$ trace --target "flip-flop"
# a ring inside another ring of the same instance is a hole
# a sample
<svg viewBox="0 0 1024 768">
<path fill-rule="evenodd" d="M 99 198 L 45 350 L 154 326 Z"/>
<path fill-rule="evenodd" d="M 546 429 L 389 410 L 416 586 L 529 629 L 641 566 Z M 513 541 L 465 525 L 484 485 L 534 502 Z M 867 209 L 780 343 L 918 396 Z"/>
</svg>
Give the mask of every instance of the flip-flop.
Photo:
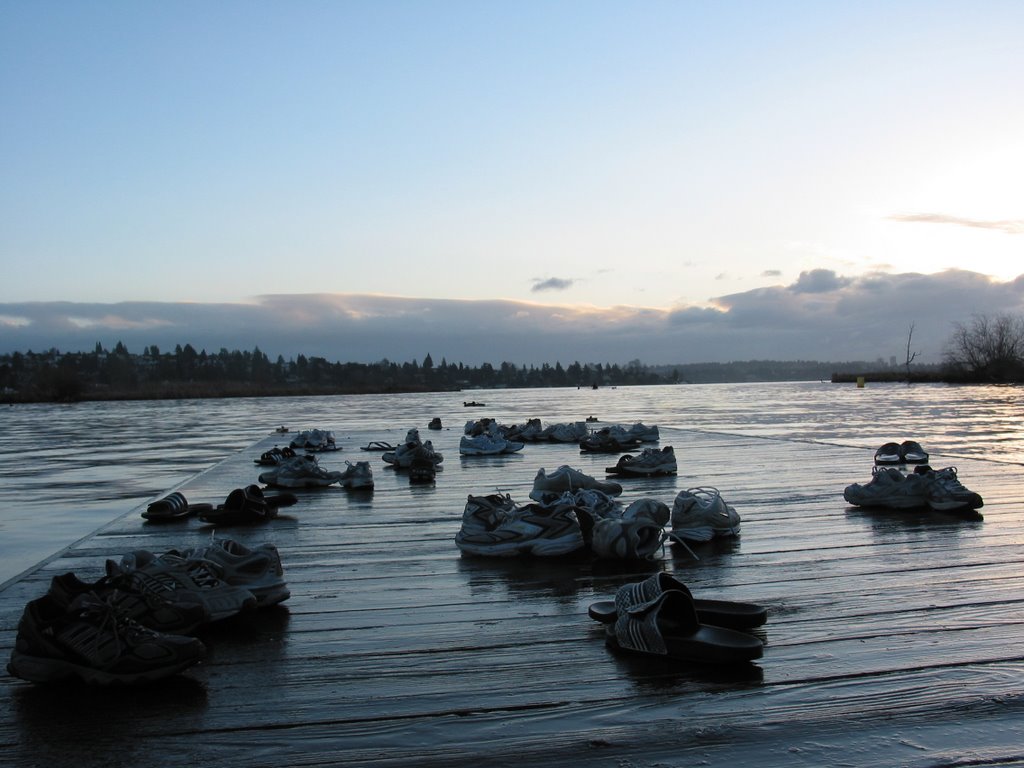
<svg viewBox="0 0 1024 768">
<path fill-rule="evenodd" d="M 361 447 L 361 450 L 368 451 L 378 451 L 382 452 L 387 451 L 394 451 L 397 447 L 386 442 L 380 441 L 371 441 L 365 446 Z"/>
<path fill-rule="evenodd" d="M 633 607 L 617 617 L 616 622 L 606 628 L 606 644 L 617 651 L 697 663 L 726 664 L 744 664 L 763 656 L 763 642 L 750 634 L 727 628 L 703 624 L 699 619 L 690 596 L 680 590 L 669 590 L 662 593 L 653 601 Z"/>
<path fill-rule="evenodd" d="M 592 619 L 609 625 L 615 622 L 620 610 L 626 610 L 633 605 L 650 602 L 666 591 L 673 590 L 680 591 L 690 596 L 700 623 L 740 630 L 750 629 L 763 625 L 767 619 L 767 608 L 751 603 L 693 598 L 688 588 L 680 581 L 668 573 L 660 572 L 645 580 L 619 588 L 614 601 L 601 601 L 590 604 L 588 614 Z"/>
<path fill-rule="evenodd" d="M 151 522 L 163 522 L 183 520 L 193 515 L 203 514 L 212 510 L 214 506 L 205 503 L 195 504 L 190 504 L 181 492 L 176 491 L 157 501 L 151 502 L 141 514 L 142 517 Z"/>
<path fill-rule="evenodd" d="M 286 460 L 297 456 L 296 452 L 290 447 L 286 447 L 282 449 L 275 446 L 272 450 L 264 452 L 259 459 L 255 459 L 254 463 L 263 466 L 275 466 Z"/>
<path fill-rule="evenodd" d="M 263 523 L 276 517 L 278 508 L 296 503 L 297 499 L 294 494 L 284 493 L 266 496 L 258 485 L 250 485 L 244 488 L 237 488 L 230 492 L 224 503 L 199 516 L 203 522 L 220 525 Z"/>
</svg>

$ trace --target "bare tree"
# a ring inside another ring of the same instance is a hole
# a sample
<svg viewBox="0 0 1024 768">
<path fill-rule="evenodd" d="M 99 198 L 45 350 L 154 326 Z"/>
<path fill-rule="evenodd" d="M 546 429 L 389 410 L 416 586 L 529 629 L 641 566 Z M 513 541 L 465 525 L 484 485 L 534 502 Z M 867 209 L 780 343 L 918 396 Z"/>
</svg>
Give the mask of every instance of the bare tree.
<svg viewBox="0 0 1024 768">
<path fill-rule="evenodd" d="M 911 353 L 911 345 L 915 324 L 911 323 L 909 329 L 906 350 L 906 356 L 905 363 L 908 386 L 911 382 L 911 371 L 910 367 L 913 361 L 917 357 L 918 352 Z"/>
<path fill-rule="evenodd" d="M 955 323 L 953 334 L 946 344 L 945 359 L 947 365 L 965 372 L 975 378 L 994 381 L 1018 380 L 1024 372 L 1024 317 L 1004 313 L 991 316 L 983 314 L 972 315 L 971 324 Z"/>
</svg>

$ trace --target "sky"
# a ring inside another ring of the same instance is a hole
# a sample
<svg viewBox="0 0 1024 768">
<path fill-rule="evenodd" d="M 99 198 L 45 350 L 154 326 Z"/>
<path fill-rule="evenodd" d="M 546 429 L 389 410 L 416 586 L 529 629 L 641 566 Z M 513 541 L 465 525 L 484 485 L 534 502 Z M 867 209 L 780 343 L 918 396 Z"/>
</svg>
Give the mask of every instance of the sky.
<svg viewBox="0 0 1024 768">
<path fill-rule="evenodd" d="M 671 363 L 760 359 L 872 360 L 904 355 L 910 328 L 921 361 L 938 361 L 952 329 L 977 314 L 1024 312 L 1024 5 L 1019 2 L 531 2 L 119 2 L 0 2 L 0 352 L 147 345 L 240 349 L 364 361 L 432 358 L 470 363 L 623 362 Z"/>
</svg>

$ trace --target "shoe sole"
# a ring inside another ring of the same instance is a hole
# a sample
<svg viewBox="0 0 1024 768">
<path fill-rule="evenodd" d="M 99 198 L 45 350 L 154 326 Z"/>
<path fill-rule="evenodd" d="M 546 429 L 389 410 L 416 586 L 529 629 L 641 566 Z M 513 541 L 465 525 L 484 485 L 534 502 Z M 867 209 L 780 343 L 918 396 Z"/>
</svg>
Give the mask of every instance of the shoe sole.
<svg viewBox="0 0 1024 768">
<path fill-rule="evenodd" d="M 677 474 L 677 468 L 665 468 L 661 467 L 657 468 L 627 467 L 628 468 L 618 467 L 610 467 L 605 470 L 607 474 L 622 475 L 651 476 L 654 475 L 673 475 Z"/>
<path fill-rule="evenodd" d="M 190 658 L 169 666 L 132 674 L 115 674 L 57 659 L 46 657 L 35 657 L 14 651 L 6 669 L 10 675 L 33 683 L 53 683 L 77 678 L 84 683 L 103 686 L 116 685 L 133 685 L 157 681 L 178 673 L 197 663 L 201 658 Z"/>
<path fill-rule="evenodd" d="M 529 555 L 547 557 L 563 555 L 578 551 L 584 547 L 584 538 L 580 535 L 563 537 L 557 539 L 511 542 L 489 545 L 476 545 L 470 542 L 456 541 L 461 551 L 473 555 L 491 557 L 512 557 L 520 555 Z"/>
</svg>

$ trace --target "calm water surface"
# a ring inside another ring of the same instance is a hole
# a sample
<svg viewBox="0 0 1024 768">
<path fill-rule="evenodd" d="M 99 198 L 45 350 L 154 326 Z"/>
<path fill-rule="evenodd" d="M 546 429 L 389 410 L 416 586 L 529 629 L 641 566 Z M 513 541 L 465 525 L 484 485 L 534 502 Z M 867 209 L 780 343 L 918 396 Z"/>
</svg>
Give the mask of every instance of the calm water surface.
<svg viewBox="0 0 1024 768">
<path fill-rule="evenodd" d="M 389 395 L 20 405 L 3 408 L 0 434 L 0 584 L 233 453 L 244 450 L 282 424 L 294 431 L 316 427 L 332 429 L 344 448 L 346 429 L 380 430 L 383 438 L 396 443 L 410 426 L 422 428 L 435 415 L 448 427 L 454 427 L 486 415 L 508 424 L 539 416 L 545 423 L 582 420 L 593 414 L 605 422 L 658 424 L 661 428 L 699 430 L 875 449 L 884 442 L 915 438 L 932 452 L 951 456 L 984 457 L 1013 464 L 1024 464 L 1024 388 L 929 385 L 871 384 L 863 388 L 815 382 L 793 382 L 586 389 L 535 389 Z M 487 409 L 465 409 L 463 400 L 486 401 Z"/>
</svg>

